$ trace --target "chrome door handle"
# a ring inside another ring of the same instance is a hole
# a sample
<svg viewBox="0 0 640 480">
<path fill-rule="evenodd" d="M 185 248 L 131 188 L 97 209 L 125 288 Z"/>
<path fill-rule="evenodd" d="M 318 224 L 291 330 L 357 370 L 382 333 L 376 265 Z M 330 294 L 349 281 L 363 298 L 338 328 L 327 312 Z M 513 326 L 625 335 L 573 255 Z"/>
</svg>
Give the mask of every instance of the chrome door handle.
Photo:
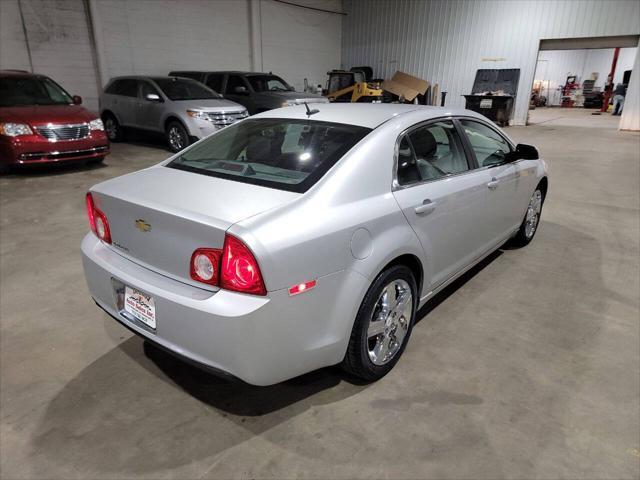
<svg viewBox="0 0 640 480">
<path fill-rule="evenodd" d="M 487 183 L 487 187 L 492 190 L 494 190 L 498 187 L 499 183 L 500 182 L 496 179 L 494 178 L 493 177 L 491 181 Z"/>
<path fill-rule="evenodd" d="M 421 205 L 415 207 L 414 209 L 415 213 L 419 215 L 424 214 L 428 214 L 434 211 L 436 207 L 436 202 L 434 202 L 429 199 L 425 199 Z"/>
</svg>

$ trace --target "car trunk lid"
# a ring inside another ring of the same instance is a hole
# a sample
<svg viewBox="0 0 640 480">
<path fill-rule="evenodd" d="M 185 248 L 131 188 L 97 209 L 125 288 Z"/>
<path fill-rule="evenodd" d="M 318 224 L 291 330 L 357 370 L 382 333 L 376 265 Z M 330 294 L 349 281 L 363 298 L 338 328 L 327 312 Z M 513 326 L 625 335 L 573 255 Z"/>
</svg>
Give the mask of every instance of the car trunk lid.
<svg viewBox="0 0 640 480">
<path fill-rule="evenodd" d="M 207 288 L 213 288 L 191 280 L 189 270 L 191 254 L 198 247 L 222 248 L 226 230 L 234 223 L 293 201 L 300 194 L 257 186 L 164 167 L 157 166 L 98 184 L 91 190 L 97 207 L 106 215 L 110 227 L 113 249 L 128 258 L 148 268 L 175 279 Z"/>
</svg>

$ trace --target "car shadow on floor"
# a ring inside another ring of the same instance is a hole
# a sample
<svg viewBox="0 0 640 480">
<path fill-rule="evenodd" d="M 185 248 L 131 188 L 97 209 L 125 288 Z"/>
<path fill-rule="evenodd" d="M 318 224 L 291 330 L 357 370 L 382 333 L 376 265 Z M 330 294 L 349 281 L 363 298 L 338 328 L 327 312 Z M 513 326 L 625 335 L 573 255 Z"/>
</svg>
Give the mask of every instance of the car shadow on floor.
<svg viewBox="0 0 640 480">
<path fill-rule="evenodd" d="M 159 132 L 131 129 L 127 129 L 122 143 L 156 149 L 164 151 L 171 155 L 172 153 L 167 144 L 167 140 L 164 134 Z"/>
</svg>

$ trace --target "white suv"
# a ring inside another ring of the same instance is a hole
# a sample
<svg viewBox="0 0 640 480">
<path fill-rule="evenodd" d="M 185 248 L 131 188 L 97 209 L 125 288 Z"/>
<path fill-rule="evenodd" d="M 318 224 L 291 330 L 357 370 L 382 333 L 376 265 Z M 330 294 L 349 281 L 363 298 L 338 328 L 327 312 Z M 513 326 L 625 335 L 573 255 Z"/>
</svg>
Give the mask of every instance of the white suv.
<svg viewBox="0 0 640 480">
<path fill-rule="evenodd" d="M 172 151 L 178 152 L 194 141 L 202 138 L 249 115 L 244 106 L 223 98 L 217 93 L 200 83 L 191 79 L 178 77 L 156 77 L 128 76 L 111 79 L 100 98 L 100 113 L 109 139 L 113 142 L 122 141 L 125 128 L 134 128 L 152 131 L 163 132 Z"/>
</svg>

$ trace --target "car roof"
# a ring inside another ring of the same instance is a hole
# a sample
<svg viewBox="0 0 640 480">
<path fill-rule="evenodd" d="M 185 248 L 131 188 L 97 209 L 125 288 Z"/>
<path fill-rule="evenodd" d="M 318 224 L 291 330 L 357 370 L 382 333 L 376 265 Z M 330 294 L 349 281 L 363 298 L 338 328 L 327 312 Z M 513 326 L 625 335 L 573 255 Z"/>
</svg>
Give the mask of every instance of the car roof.
<svg viewBox="0 0 640 480">
<path fill-rule="evenodd" d="M 209 74 L 231 74 L 248 76 L 259 75 L 278 75 L 271 73 L 261 72 L 239 71 L 225 71 L 203 70 L 174 70 L 171 72 L 180 73 L 186 73 Z"/>
<path fill-rule="evenodd" d="M 257 115 L 252 118 L 266 118 L 311 119 L 317 121 L 355 125 L 373 129 L 387 121 L 407 113 L 419 111 L 424 113 L 424 120 L 448 116 L 464 116 L 485 119 L 481 115 L 466 109 L 405 104 L 390 103 L 386 104 L 366 103 L 333 103 L 327 104 L 309 103 L 309 109 L 319 111 L 308 118 L 306 108 L 303 104 L 271 110 Z"/>
<path fill-rule="evenodd" d="M 42 75 L 32 73 L 25 70 L 9 69 L 5 69 L 7 70 L 0 70 L 0 76 L 7 77 L 29 77 L 33 76 L 37 77 Z"/>
<path fill-rule="evenodd" d="M 186 77 L 182 77 L 178 75 L 165 76 L 153 75 L 155 76 L 149 75 L 129 75 L 127 76 L 120 76 L 111 78 L 110 81 L 121 80 L 125 79 L 136 80 L 150 80 L 154 81 L 159 80 L 173 79 L 178 78 L 192 81 L 193 79 Z"/>
</svg>

